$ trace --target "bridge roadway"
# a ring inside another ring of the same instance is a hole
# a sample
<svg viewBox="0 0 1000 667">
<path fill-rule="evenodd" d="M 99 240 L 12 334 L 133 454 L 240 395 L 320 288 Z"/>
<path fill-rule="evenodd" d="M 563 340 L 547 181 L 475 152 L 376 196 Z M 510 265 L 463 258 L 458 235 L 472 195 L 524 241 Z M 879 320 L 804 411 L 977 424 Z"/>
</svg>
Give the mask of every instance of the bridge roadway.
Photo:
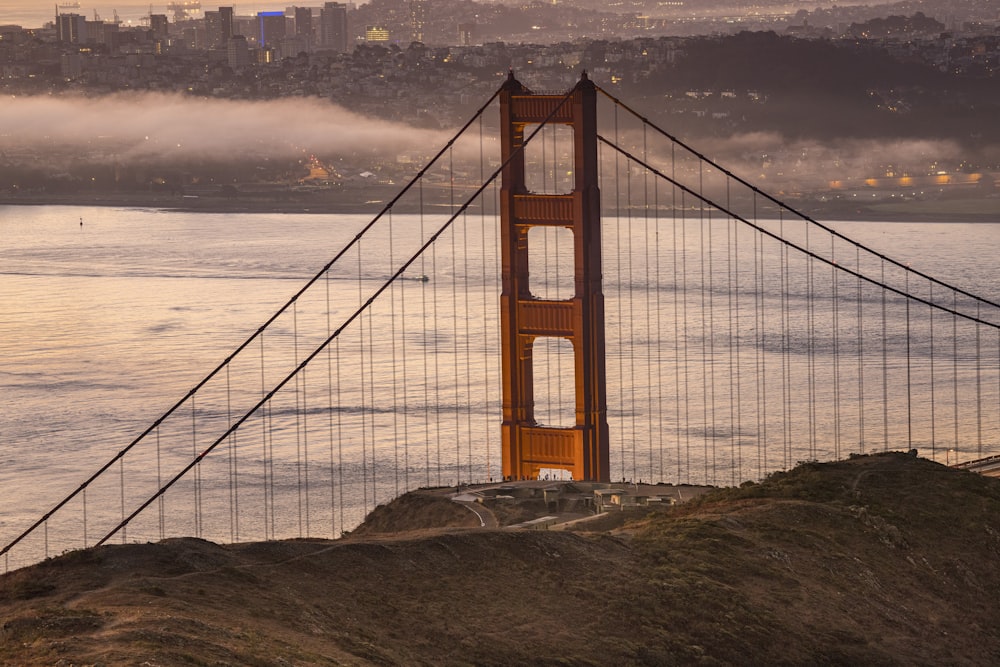
<svg viewBox="0 0 1000 667">
<path fill-rule="evenodd" d="M 564 480 L 529 480 L 523 481 L 452 487 L 442 493 L 476 514 L 482 528 L 547 529 L 558 529 L 577 523 L 591 520 L 611 512 L 643 511 L 672 505 L 690 500 L 714 488 L 709 486 L 627 483 L 610 483 L 576 482 Z M 498 508 L 498 512 L 509 514 L 511 510 L 523 515 L 536 515 L 532 519 L 505 525 L 491 508 Z"/>
<path fill-rule="evenodd" d="M 1000 455 L 996 455 L 984 458 L 952 465 L 953 468 L 967 470 L 991 477 L 1000 477 Z"/>
</svg>

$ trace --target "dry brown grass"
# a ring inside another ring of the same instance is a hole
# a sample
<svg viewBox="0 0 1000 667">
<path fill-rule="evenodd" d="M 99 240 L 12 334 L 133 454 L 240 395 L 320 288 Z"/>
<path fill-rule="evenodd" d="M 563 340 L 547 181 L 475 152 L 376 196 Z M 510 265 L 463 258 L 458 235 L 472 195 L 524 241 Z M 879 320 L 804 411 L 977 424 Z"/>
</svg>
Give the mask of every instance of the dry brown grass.
<svg viewBox="0 0 1000 667">
<path fill-rule="evenodd" d="M 610 533 L 530 532 L 453 528 L 361 537 L 334 542 L 306 540 L 223 546 L 192 539 L 168 540 L 159 544 L 110 546 L 73 553 L 0 577 L 0 663 L 7 665 L 414 665 L 961 664 L 1000 664 L 1000 482 L 904 455 L 884 455 L 828 464 L 808 464 L 755 486 L 718 491 L 669 512 L 650 514 Z M 386 525 L 398 530 L 431 505 L 411 497 Z M 431 511 L 448 521 L 465 518 L 436 503 Z"/>
</svg>

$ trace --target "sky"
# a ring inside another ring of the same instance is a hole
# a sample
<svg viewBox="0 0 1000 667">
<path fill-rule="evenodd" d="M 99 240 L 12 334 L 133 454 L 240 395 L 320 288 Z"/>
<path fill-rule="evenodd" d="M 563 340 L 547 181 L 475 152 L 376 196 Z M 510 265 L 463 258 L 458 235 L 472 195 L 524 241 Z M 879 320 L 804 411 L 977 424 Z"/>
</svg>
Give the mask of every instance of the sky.
<svg viewBox="0 0 1000 667">
<path fill-rule="evenodd" d="M 94 2 L 86 0 L 79 0 L 80 9 L 64 9 L 65 12 L 80 13 L 92 19 L 95 9 L 102 19 L 110 21 L 113 15 L 112 10 L 117 10 L 122 21 L 138 26 L 143 16 L 147 16 L 151 4 L 155 13 L 170 14 L 167 10 L 167 2 L 143 2 L 139 0 L 98 0 Z M 0 25 L 13 24 L 29 28 L 41 27 L 46 21 L 51 21 L 54 17 L 56 2 L 46 2 L 42 0 L 0 0 Z M 321 7 L 324 0 L 294 0 L 239 2 L 226 2 L 218 0 L 202 0 L 202 11 L 215 9 L 219 6 L 233 6 L 238 15 L 252 15 L 259 11 L 283 10 L 287 7 L 294 5 Z M 72 3 L 78 0 L 56 0 L 60 4 Z"/>
</svg>

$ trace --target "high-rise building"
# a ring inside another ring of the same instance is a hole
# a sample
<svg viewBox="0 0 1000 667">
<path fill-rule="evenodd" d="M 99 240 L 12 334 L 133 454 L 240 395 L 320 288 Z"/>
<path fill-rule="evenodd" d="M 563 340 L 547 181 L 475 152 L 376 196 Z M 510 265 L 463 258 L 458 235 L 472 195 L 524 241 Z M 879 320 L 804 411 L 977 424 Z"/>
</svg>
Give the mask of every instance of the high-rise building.
<svg viewBox="0 0 1000 667">
<path fill-rule="evenodd" d="M 281 41 L 286 35 L 286 20 L 283 12 L 279 11 L 269 11 L 267 12 L 258 12 L 257 16 L 259 28 L 258 33 L 258 43 L 260 47 L 277 47 Z"/>
<path fill-rule="evenodd" d="M 295 7 L 294 11 L 295 29 L 295 36 L 304 40 L 307 44 L 311 46 L 313 42 L 312 7 Z"/>
<path fill-rule="evenodd" d="M 204 20 L 206 36 L 206 41 L 210 48 L 218 48 L 222 41 L 221 13 L 217 11 L 208 10 L 204 12 Z"/>
<path fill-rule="evenodd" d="M 163 14 L 152 14 L 150 17 L 150 28 L 155 38 L 166 38 L 168 35 L 169 25 L 167 15 Z"/>
<path fill-rule="evenodd" d="M 210 48 L 227 48 L 229 39 L 233 36 L 233 7 L 219 7 L 217 11 L 206 11 L 204 14 L 207 39 Z"/>
<path fill-rule="evenodd" d="M 320 17 L 320 47 L 343 53 L 348 52 L 348 38 L 347 5 L 342 3 L 334 2 L 326 2 L 321 10 Z"/>
<path fill-rule="evenodd" d="M 427 0 L 410 0 L 409 7 L 410 15 L 411 41 L 424 42 L 424 32 L 427 14 Z"/>
<path fill-rule="evenodd" d="M 86 19 L 83 15 L 71 13 L 69 14 L 58 14 L 56 18 L 57 39 L 62 42 L 73 43 L 85 43 L 87 39 Z"/>
<path fill-rule="evenodd" d="M 223 42 L 223 47 L 227 44 L 229 39 L 235 34 L 234 12 L 234 8 L 230 6 L 231 7 L 219 7 L 218 10 L 221 16 L 222 28 L 222 33 L 225 37 L 225 42 Z"/>
</svg>

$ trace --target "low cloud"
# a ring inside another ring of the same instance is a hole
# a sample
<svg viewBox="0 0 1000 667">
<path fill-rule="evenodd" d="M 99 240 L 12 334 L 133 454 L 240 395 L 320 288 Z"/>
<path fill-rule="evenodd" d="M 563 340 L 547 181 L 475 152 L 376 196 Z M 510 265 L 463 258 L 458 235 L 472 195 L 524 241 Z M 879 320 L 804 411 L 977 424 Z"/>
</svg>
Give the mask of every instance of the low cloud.
<svg viewBox="0 0 1000 667">
<path fill-rule="evenodd" d="M 314 153 L 323 154 L 384 153 L 440 147 L 448 138 L 448 134 L 365 117 L 315 97 L 257 101 L 196 98 L 176 94 L 126 93 L 97 97 L 14 96 L 0 102 L 0 150 L 30 146 L 40 151 L 77 149 L 94 153 L 114 153 L 117 159 L 133 161 L 203 158 L 225 161 L 238 160 L 249 154 L 279 158 Z"/>
<path fill-rule="evenodd" d="M 985 146 L 974 152 L 960 146 L 958 142 L 944 139 L 854 139 L 823 142 L 815 140 L 789 140 L 778 134 L 761 132 L 736 135 L 722 139 L 714 138 L 698 140 L 696 147 L 700 152 L 753 183 L 763 178 L 798 182 L 803 187 L 824 189 L 832 180 L 880 177 L 888 174 L 917 176 L 941 170 L 953 171 L 973 163 L 990 162 L 990 150 Z"/>
</svg>

